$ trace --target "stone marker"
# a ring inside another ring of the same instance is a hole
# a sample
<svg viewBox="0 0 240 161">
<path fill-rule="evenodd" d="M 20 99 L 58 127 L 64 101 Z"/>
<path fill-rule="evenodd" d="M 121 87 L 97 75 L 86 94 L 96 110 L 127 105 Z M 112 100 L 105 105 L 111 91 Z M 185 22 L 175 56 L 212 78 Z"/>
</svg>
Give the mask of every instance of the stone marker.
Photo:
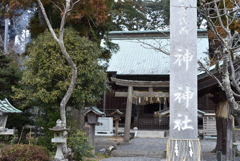
<svg viewBox="0 0 240 161">
<path fill-rule="evenodd" d="M 198 138 L 197 115 L 197 7 L 197 0 L 170 0 L 170 61 L 170 130 L 170 134 L 169 139 L 167 145 L 167 160 L 170 161 L 176 160 L 177 161 L 187 160 L 190 161 L 200 161 L 200 142 Z"/>
</svg>

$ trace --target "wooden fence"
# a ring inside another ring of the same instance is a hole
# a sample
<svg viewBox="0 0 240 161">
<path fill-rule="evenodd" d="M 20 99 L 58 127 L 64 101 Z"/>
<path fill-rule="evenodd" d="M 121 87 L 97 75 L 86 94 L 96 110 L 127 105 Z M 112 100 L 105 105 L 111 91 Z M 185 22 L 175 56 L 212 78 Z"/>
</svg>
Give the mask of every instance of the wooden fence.
<svg viewBox="0 0 240 161">
<path fill-rule="evenodd" d="M 168 130 L 169 128 L 169 117 L 156 117 L 152 118 L 139 118 L 138 121 L 138 129 L 143 130 Z"/>
<path fill-rule="evenodd" d="M 206 113 L 203 118 L 203 139 L 217 138 L 215 137 L 217 137 L 216 124 L 215 113 Z"/>
</svg>

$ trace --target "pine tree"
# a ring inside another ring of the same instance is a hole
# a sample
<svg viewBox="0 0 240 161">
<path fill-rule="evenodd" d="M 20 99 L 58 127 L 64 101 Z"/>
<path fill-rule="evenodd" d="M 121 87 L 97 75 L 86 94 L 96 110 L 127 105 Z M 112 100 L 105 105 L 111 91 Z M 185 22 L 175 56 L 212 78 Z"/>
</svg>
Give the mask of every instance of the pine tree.
<svg viewBox="0 0 240 161">
<path fill-rule="evenodd" d="M 0 57 L 0 87 L 1 85 L 0 94 L 0 100 L 5 99 L 3 98 L 12 99 L 9 97 L 13 94 L 12 90 L 12 86 L 15 85 L 15 86 L 18 85 L 18 80 L 20 80 L 21 74 L 20 70 L 18 69 L 17 65 L 14 61 L 13 57 L 12 57 L 8 55 L 1 54 Z"/>
</svg>

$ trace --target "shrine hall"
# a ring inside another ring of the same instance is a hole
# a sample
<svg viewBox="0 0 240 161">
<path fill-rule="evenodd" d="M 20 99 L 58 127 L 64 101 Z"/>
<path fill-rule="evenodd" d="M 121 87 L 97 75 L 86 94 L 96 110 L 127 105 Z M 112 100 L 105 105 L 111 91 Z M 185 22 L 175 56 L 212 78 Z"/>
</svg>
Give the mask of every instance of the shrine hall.
<svg viewBox="0 0 240 161">
<path fill-rule="evenodd" d="M 159 130 L 164 130 L 169 128 L 169 111 L 169 98 L 169 79 L 170 75 L 169 58 L 170 51 L 169 31 L 112 31 L 106 36 L 114 43 L 119 45 L 119 51 L 112 54 L 107 71 L 109 79 L 109 86 L 112 88 L 103 95 L 102 102 L 96 106 L 108 116 L 117 109 L 124 113 L 119 124 L 121 126 L 119 127 L 130 126 L 129 128 L 137 127 L 138 129 Z M 211 98 L 213 97 L 212 89 L 217 88 L 217 84 L 204 72 L 199 70 L 198 77 L 198 115 L 200 121 L 205 112 L 206 113 L 214 112 L 214 103 Z M 206 30 L 198 30 L 197 49 L 197 56 L 198 60 L 204 63 L 208 58 L 208 52 L 209 44 Z M 199 128 L 202 128 L 202 122 L 199 121 Z M 181 61 L 187 61 L 189 58 L 185 58 Z"/>
</svg>

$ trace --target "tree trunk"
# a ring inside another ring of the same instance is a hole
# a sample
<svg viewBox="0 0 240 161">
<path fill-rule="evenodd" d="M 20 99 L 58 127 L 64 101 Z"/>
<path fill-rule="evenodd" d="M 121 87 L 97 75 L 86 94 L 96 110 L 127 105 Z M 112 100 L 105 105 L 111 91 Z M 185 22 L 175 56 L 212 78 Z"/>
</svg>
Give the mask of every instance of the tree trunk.
<svg viewBox="0 0 240 161">
<path fill-rule="evenodd" d="M 227 101 L 227 105 L 225 105 L 224 110 L 225 108 L 225 113 L 224 117 L 226 120 L 224 124 L 223 125 L 225 130 L 226 131 L 222 133 L 226 133 L 226 140 L 224 140 L 226 144 L 225 146 L 226 150 L 226 159 L 227 161 L 231 161 L 232 159 L 232 129 L 233 131 L 231 112 L 235 105 L 235 99 L 232 91 L 231 86 L 228 69 L 228 61 L 232 59 L 229 59 L 230 56 L 229 53 L 224 53 L 223 51 L 223 63 L 221 72 L 222 78 L 222 84 L 226 95 Z"/>
<path fill-rule="evenodd" d="M 232 118 L 230 115 L 227 119 L 227 128 L 226 132 L 227 130 L 226 134 L 227 132 L 226 147 L 227 147 L 226 150 L 226 160 L 228 161 L 232 161 L 232 156 L 233 152 L 232 149 L 233 145 L 232 144 L 233 128 L 232 124 L 233 120 L 232 122 Z"/>
<path fill-rule="evenodd" d="M 77 75 L 77 67 L 75 63 L 73 61 L 71 57 L 67 51 L 65 46 L 64 43 L 64 26 L 66 21 L 67 13 L 71 10 L 70 1 L 71 0 L 64 0 L 66 1 L 65 5 L 65 9 L 62 16 L 59 32 L 59 38 L 58 38 L 51 25 L 44 8 L 42 2 L 41 4 L 41 0 L 38 0 L 39 7 L 41 8 L 42 15 L 44 16 L 46 24 L 47 24 L 50 31 L 53 37 L 57 42 L 65 59 L 71 68 L 71 80 L 67 90 L 64 96 L 61 101 L 60 106 L 60 114 L 62 122 L 62 126 L 64 127 L 68 126 L 66 124 L 66 106 L 72 94 L 76 83 Z M 68 158 L 69 153 L 67 146 L 67 142 L 63 144 L 63 152 L 65 156 L 65 158 Z M 65 130 L 64 135 L 64 137 L 68 138 L 67 137 L 67 133 Z"/>
<path fill-rule="evenodd" d="M 232 159 L 232 132 L 233 128 L 232 124 L 233 122 L 232 118 L 229 113 L 229 106 L 227 101 L 225 102 L 220 102 L 216 107 L 216 120 L 217 134 L 217 138 L 216 151 L 221 151 L 223 155 L 226 155 L 226 159 L 227 161 L 231 161 Z"/>
<path fill-rule="evenodd" d="M 65 45 L 64 47 L 63 39 L 61 44 L 61 42 L 59 42 L 59 45 L 61 49 L 62 53 L 64 56 L 66 60 L 71 67 L 72 71 L 72 75 L 70 83 L 68 88 L 60 104 L 60 111 L 61 119 L 63 123 L 64 128 L 65 127 L 67 126 L 66 121 L 66 107 L 67 103 L 69 100 L 72 94 L 76 83 L 77 75 L 77 69 L 76 65 L 71 58 L 66 50 Z M 67 141 L 63 146 L 63 152 L 66 157 L 66 158 L 70 155 L 68 151 L 67 145 Z M 65 130 L 64 135 L 64 137 L 67 138 L 67 133 Z"/>
<path fill-rule="evenodd" d="M 216 120 L 217 138 L 216 151 L 221 151 L 223 155 L 227 155 L 226 154 L 227 149 L 226 151 L 227 131 L 229 130 L 226 130 L 228 126 L 228 120 L 229 122 L 228 115 L 229 107 L 227 101 L 226 102 L 222 102 L 218 103 L 215 110 L 216 114 Z"/>
</svg>

